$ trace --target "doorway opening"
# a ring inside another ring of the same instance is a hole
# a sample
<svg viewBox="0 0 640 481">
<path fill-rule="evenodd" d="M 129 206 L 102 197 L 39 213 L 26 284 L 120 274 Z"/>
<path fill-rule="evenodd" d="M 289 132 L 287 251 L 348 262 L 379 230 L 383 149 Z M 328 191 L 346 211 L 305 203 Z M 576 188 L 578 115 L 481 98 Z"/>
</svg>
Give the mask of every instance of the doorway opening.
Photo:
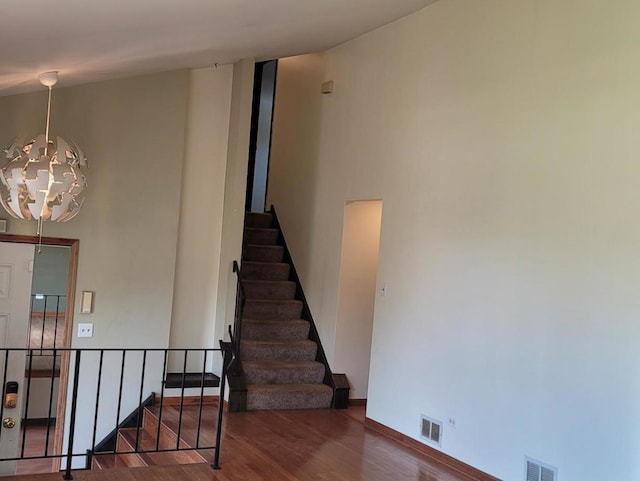
<svg viewBox="0 0 640 481">
<path fill-rule="evenodd" d="M 336 372 L 346 372 L 350 385 L 350 398 L 352 404 L 365 405 L 368 391 L 370 358 L 380 241 L 383 200 L 359 200 L 346 202 L 344 210 L 343 232 L 338 295 L 338 304 L 334 364 Z"/>
<path fill-rule="evenodd" d="M 249 212 L 256 212 L 261 213 L 265 211 L 266 197 L 267 190 L 273 116 L 277 70 L 277 60 L 255 63 L 254 84 L 248 166 L 245 210 Z"/>
<path fill-rule="evenodd" d="M 43 454 L 45 445 L 49 454 L 62 453 L 63 423 L 56 420 L 64 420 L 67 388 L 69 357 L 68 352 L 57 350 L 71 347 L 75 285 L 79 241 L 69 239 L 43 238 L 41 247 L 37 247 L 39 238 L 31 236 L 0 235 L 0 257 L 5 251 L 9 256 L 13 246 L 22 246 L 21 251 L 29 265 L 29 279 L 21 283 L 18 290 L 12 296 L 17 307 L 8 306 L 11 324 L 7 324 L 7 330 L 16 334 L 5 338 L 5 348 L 27 348 L 23 356 L 13 358 L 9 361 L 19 370 L 12 376 L 18 383 L 18 407 L 13 414 L 19 421 L 19 428 L 12 447 L 3 446 L 2 450 L 13 449 L 20 458 Z M 3 470 L 10 469 L 17 474 L 28 474 L 57 472 L 60 467 L 60 459 L 45 458 L 37 460 L 23 460 L 15 462 L 13 468 L 4 463 Z"/>
</svg>

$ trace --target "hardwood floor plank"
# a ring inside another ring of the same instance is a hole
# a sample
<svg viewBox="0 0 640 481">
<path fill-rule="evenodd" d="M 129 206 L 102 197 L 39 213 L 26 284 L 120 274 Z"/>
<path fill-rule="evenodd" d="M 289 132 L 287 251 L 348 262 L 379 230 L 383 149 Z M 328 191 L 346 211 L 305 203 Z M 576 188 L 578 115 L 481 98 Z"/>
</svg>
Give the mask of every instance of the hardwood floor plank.
<svg viewBox="0 0 640 481">
<path fill-rule="evenodd" d="M 346 411 L 330 410 L 304 410 L 236 413 L 225 414 L 221 455 L 221 470 L 213 470 L 207 463 L 176 466 L 157 466 L 140 468 L 74 472 L 75 481 L 177 481 L 187 479 L 197 481 L 449 481 L 478 481 L 478 478 L 468 476 L 430 459 L 409 447 L 367 428 Z M 195 440 L 198 411 L 197 406 L 184 407 L 182 429 L 183 439 Z M 208 406 L 203 417 L 204 432 L 201 436 L 202 444 L 212 444 L 214 439 L 217 408 L 216 404 Z M 176 406 L 164 406 L 163 419 L 169 429 L 176 429 L 179 410 Z M 47 475 L 35 475 L 29 478 L 35 481 L 60 481 L 60 474 Z M 210 463 L 214 451 L 200 451 Z M 17 481 L 26 480 L 18 476 Z"/>
</svg>

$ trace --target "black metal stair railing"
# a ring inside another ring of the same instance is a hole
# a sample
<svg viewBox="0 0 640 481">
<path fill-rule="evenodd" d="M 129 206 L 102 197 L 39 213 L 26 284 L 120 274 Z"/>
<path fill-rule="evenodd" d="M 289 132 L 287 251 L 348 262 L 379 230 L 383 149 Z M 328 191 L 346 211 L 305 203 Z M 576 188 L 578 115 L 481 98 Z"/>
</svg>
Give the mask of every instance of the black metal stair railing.
<svg viewBox="0 0 640 481">
<path fill-rule="evenodd" d="M 230 374 L 236 376 L 240 374 L 240 360 L 242 329 L 242 320 L 244 307 L 246 300 L 246 293 L 242 281 L 242 275 L 240 267 L 237 261 L 233 260 L 233 271 L 236 275 L 236 294 L 234 320 L 233 330 L 229 325 L 229 335 L 234 348 L 234 356 L 229 370 Z"/>
<path fill-rule="evenodd" d="M 71 471 L 79 466 L 73 460 L 85 457 L 84 467 L 91 466 L 91 457 L 101 454 L 131 454 L 196 450 L 215 450 L 211 466 L 216 469 L 220 468 L 221 433 L 227 372 L 234 356 L 234 344 L 221 341 L 219 348 L 203 349 L 121 348 L 101 349 L 52 348 L 53 357 L 63 353 L 69 355 L 69 387 L 72 394 L 68 405 L 70 421 L 65 425 L 66 445 L 62 452 L 52 452 L 49 441 L 54 434 L 54 382 L 57 367 L 52 362 L 48 397 L 45 443 L 40 453 L 34 454 L 33 446 L 26 450 L 29 441 L 30 411 L 35 401 L 29 398 L 35 378 L 31 375 L 35 348 L 0 348 L 0 361 L 2 376 L 2 400 L 7 393 L 8 374 L 15 371 L 15 366 L 26 366 L 24 386 L 19 388 L 25 392 L 23 421 L 15 426 L 23 432 L 15 456 L 1 457 L 0 461 L 12 461 L 57 458 L 65 461 L 64 479 L 72 479 Z M 187 404 L 194 406 L 194 399 L 185 402 L 185 385 L 183 381 L 179 396 L 166 396 L 165 380 L 169 354 L 184 356 L 182 375 L 184 382 L 188 358 L 202 359 L 203 375 L 199 396 L 195 440 L 188 444 L 181 437 L 183 411 Z M 204 412 L 211 407 L 206 402 L 204 377 L 206 364 L 216 352 L 223 355 L 214 442 L 202 442 L 203 420 L 213 419 Z M 175 446 L 161 445 L 160 438 L 164 402 L 167 397 L 179 398 L 173 405 L 179 405 L 178 426 Z M 122 415 L 130 411 L 127 421 L 133 421 L 131 428 L 136 430 L 132 449 L 119 449 L 117 441 L 106 451 L 97 452 L 99 438 L 119 433 L 124 428 Z M 159 402 L 157 429 L 154 446 L 142 445 L 142 421 L 145 404 Z M 0 419 L 12 416 L 14 408 L 6 408 L 3 401 L 0 405 Z M 0 439 L 5 430 L 11 428 L 0 426 Z M 160 389 L 159 399 L 155 393 Z M 110 431 L 109 425 L 116 427 Z"/>
</svg>

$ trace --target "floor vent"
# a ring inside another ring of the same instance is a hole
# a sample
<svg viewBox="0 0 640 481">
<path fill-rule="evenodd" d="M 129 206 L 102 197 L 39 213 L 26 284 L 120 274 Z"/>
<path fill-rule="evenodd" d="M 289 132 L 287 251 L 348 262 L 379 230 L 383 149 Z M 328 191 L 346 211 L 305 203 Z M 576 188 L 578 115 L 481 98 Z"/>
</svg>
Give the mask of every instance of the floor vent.
<svg viewBox="0 0 640 481">
<path fill-rule="evenodd" d="M 525 457 L 525 481 L 557 481 L 557 475 L 558 471 L 557 468 L 547 465 L 531 458 Z"/>
<path fill-rule="evenodd" d="M 442 422 L 436 420 L 423 415 L 422 414 L 421 421 L 421 437 L 430 443 L 441 447 L 442 437 Z"/>
</svg>

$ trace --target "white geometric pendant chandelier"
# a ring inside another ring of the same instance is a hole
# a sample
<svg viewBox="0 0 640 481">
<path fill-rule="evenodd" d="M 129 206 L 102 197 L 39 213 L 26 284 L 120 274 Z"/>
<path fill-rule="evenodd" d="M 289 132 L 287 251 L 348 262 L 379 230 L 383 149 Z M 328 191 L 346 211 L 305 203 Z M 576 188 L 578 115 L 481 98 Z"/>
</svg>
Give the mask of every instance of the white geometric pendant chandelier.
<svg viewBox="0 0 640 481">
<path fill-rule="evenodd" d="M 85 171 L 87 163 L 83 153 L 75 144 L 60 137 L 50 138 L 49 131 L 52 87 L 57 81 L 57 72 L 48 72 L 40 76 L 41 83 L 49 89 L 46 130 L 44 134 L 39 135 L 25 144 L 22 139 L 17 140 L 5 150 L 7 161 L 0 170 L 0 202 L 6 211 L 14 218 L 38 221 L 37 233 L 41 234 L 42 222 L 46 220 L 61 222 L 68 221 L 78 214 L 83 204 L 86 179 Z"/>
</svg>

